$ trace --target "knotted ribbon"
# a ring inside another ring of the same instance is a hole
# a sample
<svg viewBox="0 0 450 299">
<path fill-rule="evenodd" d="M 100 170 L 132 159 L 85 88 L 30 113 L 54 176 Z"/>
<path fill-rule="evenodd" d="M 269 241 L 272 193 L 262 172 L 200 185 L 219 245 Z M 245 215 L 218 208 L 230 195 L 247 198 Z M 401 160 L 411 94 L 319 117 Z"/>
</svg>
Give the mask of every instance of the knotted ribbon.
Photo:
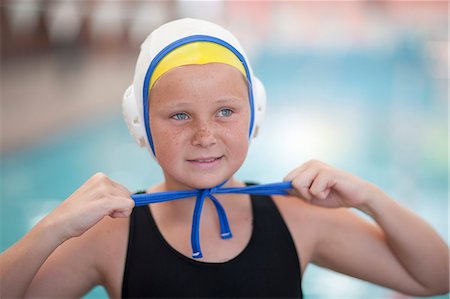
<svg viewBox="0 0 450 299">
<path fill-rule="evenodd" d="M 140 206 L 155 203 L 175 200 L 197 196 L 193 215 L 191 235 L 191 244 L 193 253 L 192 258 L 201 258 L 202 254 L 200 246 L 200 237 L 199 233 L 200 225 L 200 219 L 203 203 L 205 198 L 208 197 L 212 200 L 216 208 L 219 220 L 222 239 L 227 239 L 232 237 L 225 210 L 218 200 L 212 194 L 242 194 L 265 195 L 288 195 L 287 190 L 292 189 L 292 182 L 288 181 L 286 182 L 274 183 L 270 184 L 254 185 L 243 187 L 232 187 L 222 188 L 225 182 L 213 188 L 205 189 L 182 190 L 141 194 L 134 194 L 130 196 L 135 202 L 135 206 Z"/>
</svg>

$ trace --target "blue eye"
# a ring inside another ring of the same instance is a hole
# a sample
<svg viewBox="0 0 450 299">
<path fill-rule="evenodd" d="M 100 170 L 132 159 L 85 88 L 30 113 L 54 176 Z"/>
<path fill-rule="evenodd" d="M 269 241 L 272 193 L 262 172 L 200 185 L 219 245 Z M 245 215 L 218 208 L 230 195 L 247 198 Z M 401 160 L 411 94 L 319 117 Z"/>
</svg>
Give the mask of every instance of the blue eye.
<svg viewBox="0 0 450 299">
<path fill-rule="evenodd" d="M 232 115 L 233 113 L 234 112 L 230 109 L 226 108 L 225 109 L 221 109 L 219 112 L 219 116 L 226 117 L 228 117 Z"/>
<path fill-rule="evenodd" d="M 187 114 L 185 113 L 177 113 L 173 115 L 169 118 L 171 118 L 175 120 L 187 120 L 189 118 Z"/>
</svg>

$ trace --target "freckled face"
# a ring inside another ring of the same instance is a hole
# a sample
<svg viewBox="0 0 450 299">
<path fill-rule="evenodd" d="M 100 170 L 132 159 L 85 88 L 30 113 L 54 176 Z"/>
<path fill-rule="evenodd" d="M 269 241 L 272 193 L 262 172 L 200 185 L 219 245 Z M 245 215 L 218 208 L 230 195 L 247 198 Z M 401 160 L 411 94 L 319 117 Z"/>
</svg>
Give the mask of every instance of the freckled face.
<svg viewBox="0 0 450 299">
<path fill-rule="evenodd" d="M 167 186 L 175 189 L 198 188 L 209 188 L 217 185 L 230 178 L 240 167 L 244 161 L 248 150 L 249 135 L 250 109 L 247 85 L 243 76 L 237 69 L 225 64 L 212 63 L 203 65 L 189 65 L 174 68 L 161 76 L 156 82 L 151 91 L 149 99 L 149 107 L 150 125 L 157 159 L 164 172 Z"/>
</svg>

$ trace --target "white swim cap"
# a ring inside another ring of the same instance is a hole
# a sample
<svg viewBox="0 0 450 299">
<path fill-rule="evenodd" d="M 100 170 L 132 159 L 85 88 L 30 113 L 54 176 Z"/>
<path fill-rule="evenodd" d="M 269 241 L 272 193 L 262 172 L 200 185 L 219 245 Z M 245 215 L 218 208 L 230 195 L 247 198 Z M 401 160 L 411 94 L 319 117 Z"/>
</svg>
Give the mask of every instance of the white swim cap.
<svg viewBox="0 0 450 299">
<path fill-rule="evenodd" d="M 136 66 L 133 84 L 125 91 L 122 105 L 124 118 L 131 134 L 140 147 L 146 147 L 155 158 L 155 152 L 149 123 L 148 98 L 150 90 L 156 80 L 163 74 L 172 68 L 177 66 L 191 64 L 203 64 L 215 62 L 225 63 L 237 68 L 247 78 L 249 89 L 250 113 L 250 122 L 249 139 L 256 137 L 265 114 L 266 96 L 264 87 L 260 80 L 255 77 L 245 53 L 236 38 L 228 31 L 214 23 L 202 20 L 186 18 L 167 23 L 154 30 L 145 40 L 142 44 Z"/>
</svg>

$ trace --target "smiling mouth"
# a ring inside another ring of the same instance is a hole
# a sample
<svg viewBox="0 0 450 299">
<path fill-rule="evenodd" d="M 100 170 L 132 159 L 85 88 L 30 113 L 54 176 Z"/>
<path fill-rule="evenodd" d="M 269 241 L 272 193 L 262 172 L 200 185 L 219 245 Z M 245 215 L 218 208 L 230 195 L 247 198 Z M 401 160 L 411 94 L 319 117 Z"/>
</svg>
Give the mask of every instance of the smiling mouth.
<svg viewBox="0 0 450 299">
<path fill-rule="evenodd" d="M 218 157 L 209 157 L 194 159 L 188 160 L 186 161 L 197 163 L 203 163 L 205 164 L 214 162 L 224 157 L 222 156 Z"/>
</svg>

